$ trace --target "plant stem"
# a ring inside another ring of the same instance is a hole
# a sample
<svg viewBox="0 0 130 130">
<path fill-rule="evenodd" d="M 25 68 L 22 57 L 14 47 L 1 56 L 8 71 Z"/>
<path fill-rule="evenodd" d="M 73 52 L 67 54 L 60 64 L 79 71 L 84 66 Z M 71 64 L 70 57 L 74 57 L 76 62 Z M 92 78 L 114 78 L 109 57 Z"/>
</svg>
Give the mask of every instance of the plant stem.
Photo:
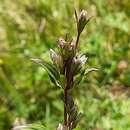
<svg viewBox="0 0 130 130">
<path fill-rule="evenodd" d="M 80 33 L 78 31 L 76 42 L 76 48 L 77 48 L 80 36 Z"/>
<path fill-rule="evenodd" d="M 67 126 L 67 111 L 66 107 L 67 105 L 67 89 L 65 89 L 64 92 L 64 125 Z M 67 87 L 66 86 L 66 88 L 67 88 Z"/>
<path fill-rule="evenodd" d="M 67 82 L 64 92 L 64 125 L 68 128 L 66 129 L 70 130 L 70 122 L 69 124 L 68 119 L 67 106 L 69 105 L 68 102 L 69 91 L 73 85 L 73 76 L 70 71 L 70 69 L 72 62 L 73 57 L 71 57 L 66 61 L 65 66 L 66 72 L 65 76 L 66 75 Z"/>
</svg>

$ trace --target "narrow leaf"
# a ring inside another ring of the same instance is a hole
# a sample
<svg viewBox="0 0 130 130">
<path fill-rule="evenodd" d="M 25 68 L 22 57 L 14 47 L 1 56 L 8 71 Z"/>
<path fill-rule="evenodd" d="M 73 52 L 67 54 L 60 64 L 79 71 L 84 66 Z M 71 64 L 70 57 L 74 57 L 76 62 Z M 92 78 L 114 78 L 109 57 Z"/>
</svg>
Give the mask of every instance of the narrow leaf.
<svg viewBox="0 0 130 130">
<path fill-rule="evenodd" d="M 48 72 L 49 70 L 49 74 L 50 73 L 57 79 L 59 79 L 60 75 L 55 66 L 54 65 L 42 60 L 38 59 L 31 59 L 32 61 L 40 65 L 46 69 Z"/>
<path fill-rule="evenodd" d="M 70 112 L 69 118 L 69 122 L 71 122 L 75 120 L 77 116 L 78 112 L 77 110 L 77 106 L 75 105 L 74 105 Z"/>
<path fill-rule="evenodd" d="M 79 113 L 75 121 L 73 121 L 72 125 L 72 129 L 76 128 L 77 124 L 78 124 L 82 117 L 82 113 Z"/>
<path fill-rule="evenodd" d="M 93 71 L 98 71 L 100 69 L 94 68 L 89 68 L 91 69 L 87 69 L 85 72 L 85 74 L 87 74 Z"/>
<path fill-rule="evenodd" d="M 81 70 L 79 75 L 78 75 L 75 77 L 74 86 L 78 85 L 82 80 L 84 75 L 85 75 L 85 70 Z"/>
</svg>

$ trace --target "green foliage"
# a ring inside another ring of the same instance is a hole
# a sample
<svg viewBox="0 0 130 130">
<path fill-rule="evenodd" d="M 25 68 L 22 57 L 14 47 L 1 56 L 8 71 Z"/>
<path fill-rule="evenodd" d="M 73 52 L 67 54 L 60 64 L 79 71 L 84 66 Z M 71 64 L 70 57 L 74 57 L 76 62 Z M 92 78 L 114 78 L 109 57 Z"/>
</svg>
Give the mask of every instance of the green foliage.
<svg viewBox="0 0 130 130">
<path fill-rule="evenodd" d="M 111 0 L 107 1 L 101 0 L 68 0 L 64 1 L 60 0 L 20 0 L 22 1 L 14 0 L 1 0 L 0 3 L 0 104 L 0 130 L 7 130 L 11 129 L 17 117 L 18 118 L 23 118 L 28 123 L 36 122 L 42 120 L 43 124 L 47 130 L 53 130 L 62 119 L 62 110 L 63 103 L 58 100 L 57 97 L 61 97 L 61 91 L 52 84 L 50 85 L 47 75 L 43 69 L 32 64 L 29 59 L 35 56 L 44 59 L 49 63 L 49 54 L 47 50 L 50 48 L 55 48 L 57 38 L 64 35 L 68 30 L 73 35 L 75 35 L 75 25 L 73 25 L 74 17 L 74 7 L 78 10 L 84 8 L 91 14 L 94 16 L 84 32 L 80 41 L 81 42 L 79 51 L 83 51 L 89 58 L 87 68 L 90 66 L 96 66 L 101 69 L 99 73 L 92 72 L 92 75 L 87 74 L 87 78 L 82 79 L 80 86 L 75 90 L 73 94 L 81 112 L 84 113 L 83 120 L 81 120 L 81 125 L 74 130 L 93 130 L 98 129 L 105 130 L 109 130 L 113 129 L 118 130 L 129 130 L 130 126 L 129 109 L 130 105 L 129 92 L 130 81 L 129 74 L 130 67 L 129 62 L 130 56 L 129 45 L 130 41 L 129 38 L 130 32 L 129 28 L 130 18 L 130 4 L 129 0 L 121 0 L 123 1 Z M 125 66 L 120 63 L 124 61 Z M 76 96 L 81 95 L 83 96 Z"/>
</svg>

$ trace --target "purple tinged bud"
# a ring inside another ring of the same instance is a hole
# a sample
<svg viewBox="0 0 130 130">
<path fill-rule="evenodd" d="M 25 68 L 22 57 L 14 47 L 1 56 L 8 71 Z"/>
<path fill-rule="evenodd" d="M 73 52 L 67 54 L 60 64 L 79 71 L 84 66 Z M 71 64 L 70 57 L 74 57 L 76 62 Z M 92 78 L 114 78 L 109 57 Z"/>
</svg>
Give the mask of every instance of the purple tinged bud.
<svg viewBox="0 0 130 130">
<path fill-rule="evenodd" d="M 85 21 L 87 17 L 87 11 L 83 10 L 80 12 L 79 19 L 79 21 Z"/>
<path fill-rule="evenodd" d="M 76 46 L 76 43 L 73 39 L 70 45 L 70 50 L 74 50 Z"/>
<path fill-rule="evenodd" d="M 82 55 L 75 57 L 74 56 L 72 63 L 71 69 L 74 75 L 77 74 L 82 67 L 86 62 L 87 61 L 87 57 L 84 55 L 80 56 Z"/>
<path fill-rule="evenodd" d="M 58 42 L 59 46 L 59 47 L 63 49 L 65 45 L 66 41 L 62 38 L 59 38 Z"/>
<path fill-rule="evenodd" d="M 54 63 L 57 63 L 58 59 L 59 61 L 59 56 L 54 50 L 50 49 L 50 54 L 51 58 Z"/>
<path fill-rule="evenodd" d="M 55 52 L 54 50 L 50 49 L 50 55 L 53 62 L 57 67 L 60 71 L 61 72 L 63 72 L 63 64 L 62 57 Z"/>
<path fill-rule="evenodd" d="M 66 60 L 67 58 L 72 57 L 74 56 L 75 48 L 76 48 L 76 44 L 75 41 L 73 39 L 69 40 L 67 37 L 65 41 L 63 38 L 59 38 L 59 40 L 58 40 L 58 44 L 61 49 L 61 54 L 62 54 L 62 57 L 63 59 Z M 68 37 L 68 36 L 67 36 Z M 67 41 L 66 41 L 67 40 Z"/>
<path fill-rule="evenodd" d="M 83 30 L 85 26 L 90 19 L 90 17 L 88 17 L 87 12 L 88 11 L 82 10 L 79 15 L 78 19 L 77 23 L 78 22 L 77 26 L 78 24 L 78 31 L 80 34 Z"/>
</svg>

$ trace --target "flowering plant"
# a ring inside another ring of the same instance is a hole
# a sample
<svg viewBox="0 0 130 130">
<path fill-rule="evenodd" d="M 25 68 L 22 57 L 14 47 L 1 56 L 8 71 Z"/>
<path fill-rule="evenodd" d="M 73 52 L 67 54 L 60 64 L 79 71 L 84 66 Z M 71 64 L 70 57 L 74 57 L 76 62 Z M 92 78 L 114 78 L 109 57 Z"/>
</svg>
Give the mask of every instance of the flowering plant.
<svg viewBox="0 0 130 130">
<path fill-rule="evenodd" d="M 78 110 L 77 106 L 74 102 L 73 98 L 72 97 L 72 92 L 75 88 L 81 81 L 86 74 L 92 71 L 98 70 L 96 68 L 92 68 L 88 69 L 85 68 L 85 64 L 88 58 L 84 55 L 80 54 L 78 54 L 77 47 L 78 49 L 79 39 L 81 34 L 87 23 L 90 21 L 91 17 L 90 18 L 85 10 L 82 10 L 78 15 L 75 9 L 75 14 L 77 25 L 77 35 L 76 40 L 72 39 L 69 38 L 67 34 L 64 40 L 64 38 L 59 38 L 58 43 L 58 52 L 53 51 L 55 50 L 50 49 L 50 56 L 52 60 L 52 63 L 49 63 L 43 60 L 37 59 L 30 59 L 34 62 L 42 66 L 47 72 L 50 78 L 50 79 L 54 84 L 62 89 L 64 94 L 64 122 L 58 126 L 57 130 L 72 130 L 76 127 L 82 116 L 82 115 Z"/>
<path fill-rule="evenodd" d="M 71 93 L 72 91 L 75 87 L 77 85 L 81 82 L 82 79 L 88 72 L 98 70 L 95 68 L 87 69 L 86 70 L 84 66 L 86 62 L 88 57 L 84 56 L 86 55 L 77 54 L 77 50 L 79 42 L 79 39 L 82 32 L 85 27 L 86 24 L 90 21 L 91 17 L 88 17 L 88 15 L 86 11 L 84 10 L 82 10 L 78 16 L 76 11 L 75 9 L 75 14 L 77 25 L 77 36 L 76 40 L 71 39 L 66 35 L 65 39 L 61 38 L 59 38 L 58 42 L 58 46 L 59 52 L 55 52 L 54 50 L 50 49 L 50 55 L 53 62 L 51 64 L 45 61 L 44 61 L 37 59 L 31 59 L 35 62 L 43 66 L 47 71 L 52 82 L 57 86 L 63 89 L 64 91 L 64 123 L 59 125 L 57 129 L 58 130 L 71 130 L 75 128 L 80 120 L 80 119 L 82 115 L 81 113 L 78 113 L 78 109 L 76 104 L 74 102 Z"/>
</svg>

